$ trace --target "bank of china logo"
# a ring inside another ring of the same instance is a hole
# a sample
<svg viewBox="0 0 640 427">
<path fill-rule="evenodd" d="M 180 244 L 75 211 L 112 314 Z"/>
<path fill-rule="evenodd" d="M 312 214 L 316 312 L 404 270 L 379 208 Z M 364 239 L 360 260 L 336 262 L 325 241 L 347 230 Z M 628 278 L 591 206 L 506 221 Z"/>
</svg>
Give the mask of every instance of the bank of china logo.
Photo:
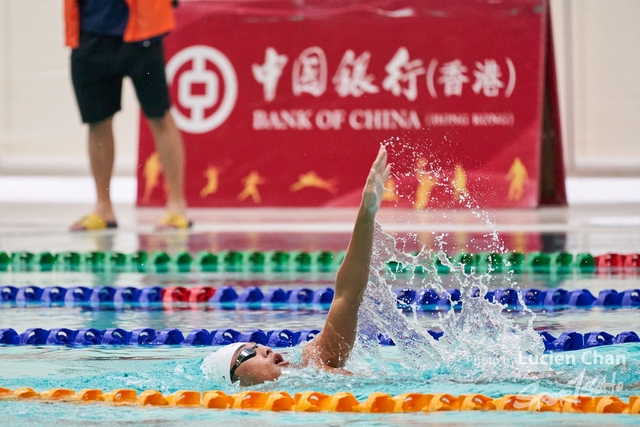
<svg viewBox="0 0 640 427">
<path fill-rule="evenodd" d="M 194 134 L 206 133 L 219 127 L 228 117 L 234 108 L 237 97 L 238 87 L 236 75 L 233 66 L 226 56 L 218 50 L 208 46 L 196 45 L 181 50 L 170 59 L 166 67 L 168 85 L 177 84 L 177 102 L 182 108 L 190 111 L 190 116 L 184 115 L 176 106 L 171 109 L 178 127 L 183 131 Z M 193 85 L 203 85 L 204 93 L 193 94 Z M 221 83 L 217 73 L 207 68 L 207 63 L 213 64 L 219 72 L 222 79 Z M 188 62 L 192 63 L 191 68 L 178 74 L 178 71 Z M 214 105 L 219 105 L 212 113 L 206 114 Z M 218 99 L 223 92 L 222 100 Z"/>
</svg>

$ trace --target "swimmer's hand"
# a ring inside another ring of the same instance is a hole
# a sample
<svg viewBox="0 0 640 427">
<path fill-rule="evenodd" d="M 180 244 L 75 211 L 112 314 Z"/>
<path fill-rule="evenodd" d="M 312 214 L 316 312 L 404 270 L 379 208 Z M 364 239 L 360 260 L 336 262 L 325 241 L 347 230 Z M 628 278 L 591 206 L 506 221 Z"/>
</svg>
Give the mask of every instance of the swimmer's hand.
<svg viewBox="0 0 640 427">
<path fill-rule="evenodd" d="M 376 159 L 373 164 L 363 191 L 362 202 L 362 207 L 368 212 L 374 215 L 378 210 L 381 204 L 384 194 L 385 184 L 389 177 L 390 171 L 390 167 L 387 163 L 387 154 L 385 146 L 381 146 Z"/>
</svg>

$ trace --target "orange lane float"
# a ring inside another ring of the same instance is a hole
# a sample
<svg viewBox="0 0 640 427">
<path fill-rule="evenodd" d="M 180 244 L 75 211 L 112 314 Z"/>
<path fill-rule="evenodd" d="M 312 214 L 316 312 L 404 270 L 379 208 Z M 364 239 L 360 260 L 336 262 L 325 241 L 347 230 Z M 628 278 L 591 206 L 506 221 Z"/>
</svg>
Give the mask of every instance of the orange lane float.
<svg viewBox="0 0 640 427">
<path fill-rule="evenodd" d="M 640 396 L 634 396 L 630 397 L 629 402 L 628 413 L 633 414 L 640 414 Z"/>
<path fill-rule="evenodd" d="M 41 393 L 40 396 L 45 399 L 50 400 L 68 400 L 72 399 L 75 394 L 75 391 L 69 389 L 55 388 Z"/>
<path fill-rule="evenodd" d="M 105 399 L 103 396 L 102 390 L 96 389 L 82 389 L 77 393 L 73 396 L 72 400 L 82 402 L 89 402 L 104 401 Z"/>
<path fill-rule="evenodd" d="M 19 388 L 12 393 L 14 397 L 21 399 L 27 399 L 41 396 L 31 388 Z"/>
<path fill-rule="evenodd" d="M 135 390 L 127 389 L 115 389 L 102 395 L 104 400 L 116 405 L 129 405 L 137 403 L 137 393 Z"/>
<path fill-rule="evenodd" d="M 379 413 L 390 413 L 395 412 L 395 407 L 396 403 L 393 399 L 393 397 L 385 393 L 376 392 L 371 394 L 366 401 L 360 404 L 358 408 L 360 412 Z"/>
<path fill-rule="evenodd" d="M 200 406 L 200 392 L 194 391 L 184 390 L 180 390 L 166 397 L 169 406 L 187 407 Z"/>
<path fill-rule="evenodd" d="M 167 406 L 168 402 L 166 398 L 157 390 L 147 390 L 140 394 L 136 402 L 141 406 Z"/>
<path fill-rule="evenodd" d="M 405 412 L 417 412 L 423 410 L 429 403 L 433 395 L 428 394 L 412 393 L 406 393 L 401 395 L 395 396 L 393 399 L 395 403 L 394 408 L 394 412 L 400 413 Z"/>
<path fill-rule="evenodd" d="M 79 403 L 104 402 L 114 405 L 132 405 L 162 407 L 196 407 L 221 410 L 226 409 L 261 411 L 334 412 L 391 413 L 458 411 L 493 411 L 566 412 L 585 413 L 640 414 L 640 396 L 631 396 L 627 403 L 616 396 L 567 396 L 558 398 L 543 394 L 535 395 L 516 395 L 510 394 L 494 398 L 478 394 L 464 394 L 457 396 L 446 394 L 407 393 L 394 396 L 380 392 L 371 393 L 362 403 L 350 392 L 339 392 L 332 395 L 313 391 L 297 393 L 292 397 L 289 393 L 283 391 L 273 392 L 245 391 L 230 395 L 218 390 L 201 392 L 189 390 L 180 390 L 166 396 L 157 390 L 145 390 L 138 395 L 137 390 L 125 389 L 117 389 L 106 392 L 98 389 L 84 389 L 77 392 L 69 389 L 56 388 L 39 393 L 28 387 L 13 390 L 0 387 L 0 400 L 37 400 Z"/>
<path fill-rule="evenodd" d="M 202 394 L 202 406 L 209 409 L 226 409 L 230 407 L 233 402 L 232 398 L 231 398 L 224 393 L 220 391 L 207 391 Z"/>
<path fill-rule="evenodd" d="M 488 397 L 480 394 L 465 394 L 458 396 L 459 406 L 459 410 L 465 411 L 468 410 L 495 410 L 496 408 L 494 403 L 494 399 Z"/>
<path fill-rule="evenodd" d="M 293 410 L 294 400 L 287 392 L 266 392 L 246 391 L 231 396 L 232 398 L 231 409 L 238 409 L 261 410 L 274 411 L 289 411 Z"/>
</svg>

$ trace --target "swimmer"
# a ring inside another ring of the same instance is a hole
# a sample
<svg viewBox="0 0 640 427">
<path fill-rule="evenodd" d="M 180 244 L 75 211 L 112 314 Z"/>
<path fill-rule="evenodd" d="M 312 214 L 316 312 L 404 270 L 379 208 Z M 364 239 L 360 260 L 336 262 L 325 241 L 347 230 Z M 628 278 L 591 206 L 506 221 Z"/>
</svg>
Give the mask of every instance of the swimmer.
<svg viewBox="0 0 640 427">
<path fill-rule="evenodd" d="M 375 225 L 375 216 L 383 199 L 385 184 L 389 176 L 390 168 L 387 164 L 387 153 L 385 148 L 381 147 L 369 173 L 349 245 L 343 261 L 337 273 L 334 298 L 326 318 L 322 332 L 307 344 L 302 353 L 302 365 L 316 367 L 332 373 L 350 374 L 343 368 L 355 343 L 358 318 L 358 311 L 368 281 Z M 281 376 L 282 369 L 290 365 L 282 356 L 268 347 L 249 342 L 229 344 L 203 359 L 202 369 L 209 377 L 218 379 L 228 384 L 238 383 L 242 386 L 249 386 L 275 380 Z"/>
</svg>

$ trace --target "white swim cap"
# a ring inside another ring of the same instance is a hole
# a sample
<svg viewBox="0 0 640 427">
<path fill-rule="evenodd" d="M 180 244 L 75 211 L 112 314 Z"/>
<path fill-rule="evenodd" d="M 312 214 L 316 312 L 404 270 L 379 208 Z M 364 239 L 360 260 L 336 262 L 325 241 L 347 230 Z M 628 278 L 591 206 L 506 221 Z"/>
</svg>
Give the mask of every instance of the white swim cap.
<svg viewBox="0 0 640 427">
<path fill-rule="evenodd" d="M 201 371 L 211 379 L 218 379 L 228 384 L 232 384 L 230 372 L 232 359 L 236 351 L 242 346 L 248 344 L 245 342 L 236 343 L 230 344 L 205 357 L 201 365 Z"/>
</svg>

